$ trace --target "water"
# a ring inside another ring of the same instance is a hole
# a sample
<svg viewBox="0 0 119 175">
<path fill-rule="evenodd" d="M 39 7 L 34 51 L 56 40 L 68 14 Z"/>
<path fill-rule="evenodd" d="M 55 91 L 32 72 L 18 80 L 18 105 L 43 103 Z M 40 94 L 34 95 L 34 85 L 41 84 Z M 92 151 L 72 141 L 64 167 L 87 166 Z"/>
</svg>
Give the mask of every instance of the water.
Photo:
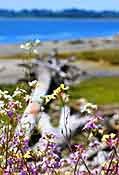
<svg viewBox="0 0 119 175">
<path fill-rule="evenodd" d="M 111 36 L 116 34 L 119 33 L 119 20 L 114 20 L 110 19 L 106 20 L 107 19 L 102 20 L 88 19 L 0 19 L 0 43 L 20 43 L 27 40 L 39 39 L 43 41 L 54 40 L 76 39 L 83 38 Z"/>
</svg>

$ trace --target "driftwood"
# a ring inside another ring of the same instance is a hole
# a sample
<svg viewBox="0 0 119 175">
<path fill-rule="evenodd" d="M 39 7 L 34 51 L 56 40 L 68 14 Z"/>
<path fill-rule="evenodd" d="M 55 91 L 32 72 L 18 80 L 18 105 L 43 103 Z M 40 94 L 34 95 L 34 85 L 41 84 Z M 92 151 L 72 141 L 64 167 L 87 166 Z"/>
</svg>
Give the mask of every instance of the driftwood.
<svg viewBox="0 0 119 175">
<path fill-rule="evenodd" d="M 50 129 L 52 131 L 57 133 L 58 131 L 58 135 L 61 134 L 61 128 L 63 131 L 64 127 L 64 121 L 65 121 L 64 117 L 61 112 L 59 125 L 58 128 L 53 128 L 52 124 L 50 122 L 50 117 L 47 110 L 41 113 L 42 112 L 39 113 L 42 102 L 41 96 L 47 95 L 53 93 L 51 92 L 61 84 L 59 83 L 68 83 L 72 81 L 76 76 L 81 74 L 81 71 L 77 72 L 77 68 L 76 70 L 74 66 L 73 67 L 65 61 L 59 62 L 60 61 L 53 58 L 50 58 L 44 61 L 39 60 L 35 61 L 34 62 L 33 64 L 37 65 L 44 66 L 45 71 L 45 75 L 40 72 L 40 68 L 41 67 L 37 68 L 37 76 L 40 83 L 31 94 L 31 101 L 28 105 L 24 113 L 20 123 L 16 128 L 20 130 L 25 123 L 25 128 L 29 127 L 25 131 L 25 136 L 30 137 L 32 133 L 33 128 L 37 125 L 40 129 L 41 126 L 41 133 L 44 133 L 45 131 Z M 76 128 L 81 128 L 88 120 L 88 116 L 85 116 L 81 117 L 80 108 L 81 105 L 84 105 L 79 103 L 82 101 L 76 101 L 78 102 L 73 105 L 64 107 L 61 111 L 65 109 L 67 111 L 69 120 L 69 130 L 71 130 L 73 134 L 78 129 Z M 118 104 L 113 106 L 99 106 L 98 109 L 102 114 L 103 115 L 113 115 L 118 108 Z M 32 110 L 32 108 L 35 108 L 35 114 Z M 44 123 L 47 123 L 47 127 L 44 127 Z M 73 114 L 71 111 L 72 107 L 74 110 Z M 41 73 L 42 75 L 42 80 L 41 77 Z M 29 125 L 29 121 L 30 123 L 30 128 Z"/>
<path fill-rule="evenodd" d="M 98 108 L 98 109 L 102 114 L 103 115 L 110 116 L 114 114 L 119 112 L 119 104 L 114 104 L 110 105 L 100 105 Z"/>
<path fill-rule="evenodd" d="M 0 68 L 0 72 L 2 72 L 7 68 L 5 66 L 1 66 Z"/>
<path fill-rule="evenodd" d="M 46 109 L 44 112 L 41 112 L 41 106 L 43 105 L 43 101 L 41 97 L 45 95 L 51 94 L 55 88 L 56 89 L 61 83 L 68 83 L 68 84 L 75 79 L 77 74 L 79 75 L 79 72 L 75 71 L 74 66 L 68 65 L 67 61 L 60 62 L 53 58 L 51 59 L 45 60 L 45 62 L 41 61 L 42 60 L 34 62 L 34 64 L 40 64 L 40 66 L 44 66 L 44 68 L 46 71 L 44 77 L 41 81 L 41 76 L 40 67 L 38 72 L 38 70 L 37 69 L 38 80 L 42 83 L 37 84 L 36 88 L 34 90 L 31 95 L 31 100 L 28 105 L 21 119 L 21 120 L 16 129 L 16 132 L 22 130 L 24 130 L 24 134 L 28 139 L 32 135 L 34 127 L 40 128 L 41 135 L 42 135 L 46 132 L 51 132 L 55 133 L 58 137 L 59 138 L 55 141 L 59 144 L 63 144 L 65 142 L 64 137 L 66 134 L 65 125 L 66 115 L 68 115 L 67 120 L 67 133 L 69 138 L 70 132 L 74 133 L 76 129 L 80 126 L 84 125 L 85 121 L 86 122 L 88 118 L 86 115 L 86 120 L 82 119 L 80 119 L 79 114 L 75 113 L 77 114 L 70 115 L 70 107 L 66 106 L 64 106 L 61 110 L 59 126 L 57 128 L 53 127 L 50 121 L 50 117 Z M 35 144 L 39 146 L 39 143 Z"/>
</svg>

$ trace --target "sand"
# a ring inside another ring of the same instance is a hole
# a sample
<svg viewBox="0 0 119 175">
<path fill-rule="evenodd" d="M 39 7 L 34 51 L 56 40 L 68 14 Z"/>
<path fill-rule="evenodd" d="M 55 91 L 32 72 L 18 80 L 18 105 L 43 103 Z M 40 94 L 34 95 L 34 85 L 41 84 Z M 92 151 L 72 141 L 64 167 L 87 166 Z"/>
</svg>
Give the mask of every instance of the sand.
<svg viewBox="0 0 119 175">
<path fill-rule="evenodd" d="M 104 38 L 99 38 L 85 39 L 71 40 L 57 41 L 41 42 L 41 44 L 37 49 L 39 53 L 41 55 L 45 53 L 49 54 L 56 48 L 60 53 L 63 52 L 71 52 L 82 51 L 98 49 L 106 49 L 115 48 L 119 48 L 119 38 L 111 37 L 106 37 Z M 0 56 L 7 56 L 19 54 L 25 52 L 20 48 L 20 44 L 3 44 L 5 45 L 0 45 Z"/>
</svg>

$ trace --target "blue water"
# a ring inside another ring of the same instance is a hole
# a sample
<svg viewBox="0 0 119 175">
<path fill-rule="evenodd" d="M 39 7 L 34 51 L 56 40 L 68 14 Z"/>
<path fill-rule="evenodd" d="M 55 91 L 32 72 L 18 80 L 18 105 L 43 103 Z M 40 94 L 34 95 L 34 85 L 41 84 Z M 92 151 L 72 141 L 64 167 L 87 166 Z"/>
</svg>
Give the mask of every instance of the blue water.
<svg viewBox="0 0 119 175">
<path fill-rule="evenodd" d="M 41 41 L 56 40 L 74 39 L 95 37 L 110 36 L 114 35 L 118 33 L 119 33 L 119 20 L 105 20 L 81 19 L 0 19 L 0 43 L 19 43 L 23 42 L 27 40 L 40 39 Z"/>
</svg>

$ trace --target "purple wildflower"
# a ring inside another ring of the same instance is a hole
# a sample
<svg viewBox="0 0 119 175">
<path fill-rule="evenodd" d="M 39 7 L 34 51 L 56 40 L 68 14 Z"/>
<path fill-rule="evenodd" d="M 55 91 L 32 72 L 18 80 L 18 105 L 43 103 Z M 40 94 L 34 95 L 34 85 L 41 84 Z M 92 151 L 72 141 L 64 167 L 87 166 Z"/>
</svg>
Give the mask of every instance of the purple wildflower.
<svg viewBox="0 0 119 175">
<path fill-rule="evenodd" d="M 13 111 L 8 111 L 7 114 L 10 119 L 12 118 L 14 114 Z"/>
</svg>

